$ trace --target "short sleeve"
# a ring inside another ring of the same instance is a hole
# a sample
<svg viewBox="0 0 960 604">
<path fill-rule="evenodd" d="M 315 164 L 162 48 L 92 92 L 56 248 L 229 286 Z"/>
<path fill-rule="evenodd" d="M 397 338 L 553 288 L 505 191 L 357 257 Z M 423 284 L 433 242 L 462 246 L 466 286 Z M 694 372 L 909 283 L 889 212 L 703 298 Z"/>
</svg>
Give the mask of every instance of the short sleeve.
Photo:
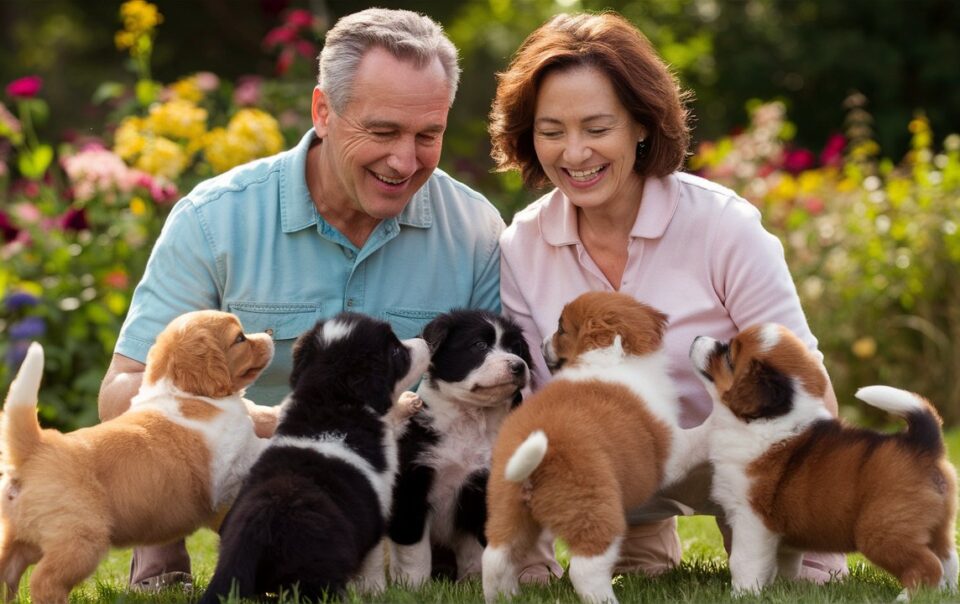
<svg viewBox="0 0 960 604">
<path fill-rule="evenodd" d="M 188 198 L 180 201 L 170 214 L 152 251 L 143 276 L 134 293 L 130 308 L 120 333 L 114 352 L 144 363 L 147 353 L 161 330 L 174 318 L 185 312 L 202 309 L 220 308 L 220 291 L 217 276 L 216 258 L 195 207 Z"/>
</svg>

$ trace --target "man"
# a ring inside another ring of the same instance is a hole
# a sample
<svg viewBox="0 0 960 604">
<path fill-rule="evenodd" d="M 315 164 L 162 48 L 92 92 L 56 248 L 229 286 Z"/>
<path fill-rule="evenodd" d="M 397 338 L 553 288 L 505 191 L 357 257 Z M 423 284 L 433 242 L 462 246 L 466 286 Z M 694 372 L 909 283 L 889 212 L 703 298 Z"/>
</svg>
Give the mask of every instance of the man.
<svg viewBox="0 0 960 604">
<path fill-rule="evenodd" d="M 497 211 L 486 199 L 437 169 L 447 117 L 459 80 L 457 51 L 436 23 L 424 16 L 401 10 L 370 9 L 342 18 L 328 33 L 320 59 L 319 85 L 312 92 L 312 129 L 294 149 L 240 167 L 200 184 L 174 207 L 153 250 L 142 281 L 138 285 L 99 395 L 100 418 L 105 421 L 126 411 L 142 380 L 145 357 L 157 334 L 174 316 L 194 309 L 215 308 L 238 314 L 246 331 L 271 333 L 277 347 L 274 361 L 247 394 L 259 404 L 277 404 L 287 392 L 293 340 L 320 319 L 349 309 L 389 320 L 400 338 L 414 337 L 431 318 L 456 306 L 499 310 L 499 235 L 505 226 Z M 189 580 L 190 561 L 183 542 L 135 549 L 130 584 L 147 588 Z M 256 419 L 261 437 L 272 432 L 272 414 Z"/>
</svg>

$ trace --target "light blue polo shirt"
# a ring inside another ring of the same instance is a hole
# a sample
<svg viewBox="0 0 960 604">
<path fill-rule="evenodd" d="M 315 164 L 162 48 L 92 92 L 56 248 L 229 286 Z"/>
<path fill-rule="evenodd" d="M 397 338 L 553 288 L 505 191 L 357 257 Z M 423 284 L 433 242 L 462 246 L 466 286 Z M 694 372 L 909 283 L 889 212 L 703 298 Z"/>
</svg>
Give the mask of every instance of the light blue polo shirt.
<svg viewBox="0 0 960 604">
<path fill-rule="evenodd" d="M 496 208 L 481 195 L 437 169 L 398 217 L 381 222 L 360 249 L 319 216 L 305 183 L 306 153 L 316 134 L 311 129 L 294 149 L 252 162 L 201 183 L 173 208 L 156 243 L 120 333 L 115 352 L 143 363 L 160 329 L 179 314 L 198 309 L 219 309 L 237 314 L 247 332 L 271 331 L 277 349 L 272 364 L 248 391 L 248 397 L 260 404 L 276 404 L 287 394 L 293 341 L 316 322 L 345 310 L 365 313 L 389 321 L 400 339 L 416 336 L 432 318 L 455 307 L 499 310 L 499 236 L 505 225 Z"/>
</svg>

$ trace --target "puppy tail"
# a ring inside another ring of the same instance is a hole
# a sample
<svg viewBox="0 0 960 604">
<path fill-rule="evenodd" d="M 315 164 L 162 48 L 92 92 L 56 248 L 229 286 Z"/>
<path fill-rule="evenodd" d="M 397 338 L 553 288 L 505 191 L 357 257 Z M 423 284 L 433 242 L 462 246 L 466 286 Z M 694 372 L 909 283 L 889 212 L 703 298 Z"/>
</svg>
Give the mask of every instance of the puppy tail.
<svg viewBox="0 0 960 604">
<path fill-rule="evenodd" d="M 37 417 L 38 398 L 44 363 L 44 355 L 42 346 L 34 341 L 30 346 L 23 362 L 9 389 L 4 408 L 3 434 L 4 454 L 10 458 L 8 462 L 12 467 L 17 467 L 32 454 L 41 441 L 41 430 Z"/>
<path fill-rule="evenodd" d="M 926 399 L 916 394 L 888 386 L 876 385 L 861 388 L 855 393 L 856 397 L 872 406 L 883 410 L 893 415 L 904 418 L 907 423 L 907 430 L 903 435 L 904 440 L 914 448 L 938 456 L 943 455 L 945 450 L 941 429 L 942 421 L 934 406 Z"/>
<path fill-rule="evenodd" d="M 547 451 L 548 441 L 546 434 L 540 429 L 530 434 L 511 456 L 506 464 L 505 475 L 507 480 L 514 482 L 521 482 L 530 476 L 543 460 Z"/>
</svg>

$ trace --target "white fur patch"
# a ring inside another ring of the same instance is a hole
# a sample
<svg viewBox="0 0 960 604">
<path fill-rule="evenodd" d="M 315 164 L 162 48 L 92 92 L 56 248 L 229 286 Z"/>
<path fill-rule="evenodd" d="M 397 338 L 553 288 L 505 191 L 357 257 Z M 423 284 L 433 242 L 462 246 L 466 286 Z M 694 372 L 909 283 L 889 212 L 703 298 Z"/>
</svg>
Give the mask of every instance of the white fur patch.
<svg viewBox="0 0 960 604">
<path fill-rule="evenodd" d="M 513 482 L 520 482 L 529 477 L 542 461 L 547 451 L 548 441 L 545 433 L 541 430 L 536 430 L 527 437 L 511 456 L 506 465 L 505 472 L 506 479 Z"/>
<path fill-rule="evenodd" d="M 960 563 L 955 547 L 949 553 L 947 558 L 941 561 L 943 572 L 939 587 L 952 593 L 957 593 L 958 589 L 958 572 L 960 572 Z"/>
<path fill-rule="evenodd" d="M 772 323 L 766 323 L 761 328 L 759 334 L 760 340 L 759 342 L 761 351 L 766 352 L 772 350 L 779 342 L 781 338 L 781 328 L 779 325 Z"/>
<path fill-rule="evenodd" d="M 569 575 L 575 590 L 583 602 L 592 603 L 617 603 L 612 587 L 612 570 L 619 557 L 620 545 L 623 537 L 616 537 L 606 551 L 599 555 L 590 557 L 580 556 L 572 556 L 570 560 Z"/>
<path fill-rule="evenodd" d="M 350 334 L 353 328 L 352 324 L 336 320 L 329 320 L 323 324 L 322 335 L 323 343 L 330 344 L 344 338 Z"/>
<path fill-rule="evenodd" d="M 159 412 L 172 422 L 199 433 L 207 444 L 211 455 L 211 494 L 213 507 L 217 508 L 234 500 L 250 468 L 266 446 L 267 441 L 256 436 L 253 423 L 242 397 L 242 392 L 218 399 L 198 396 L 180 390 L 166 377 L 151 385 L 144 385 L 131 401 L 130 412 L 147 411 Z M 203 420 L 185 417 L 182 413 L 178 399 L 192 399 L 202 401 L 221 411 L 209 419 Z"/>
<path fill-rule="evenodd" d="M 870 405 L 898 416 L 903 416 L 911 412 L 919 411 L 925 408 L 921 400 L 913 393 L 892 387 L 880 385 L 875 385 L 859 388 L 855 394 L 856 397 Z"/>
<path fill-rule="evenodd" d="M 381 473 L 376 470 L 369 461 L 354 451 L 345 444 L 344 435 L 337 433 L 326 433 L 314 438 L 304 437 L 276 436 L 271 439 L 269 447 L 294 447 L 312 450 L 326 457 L 337 459 L 346 463 L 364 475 L 377 494 L 383 516 L 387 517 L 390 511 L 392 503 L 392 492 L 397 463 L 395 445 L 391 455 L 386 454 L 387 468 Z M 388 434 L 392 439 L 392 432 L 388 430 Z"/>
<path fill-rule="evenodd" d="M 519 586 L 519 579 L 516 565 L 511 558 L 509 550 L 504 546 L 492 546 L 488 545 L 485 549 L 482 556 L 482 583 L 485 602 L 490 604 L 496 601 L 499 595 L 511 597 L 517 594 Z"/>
</svg>

